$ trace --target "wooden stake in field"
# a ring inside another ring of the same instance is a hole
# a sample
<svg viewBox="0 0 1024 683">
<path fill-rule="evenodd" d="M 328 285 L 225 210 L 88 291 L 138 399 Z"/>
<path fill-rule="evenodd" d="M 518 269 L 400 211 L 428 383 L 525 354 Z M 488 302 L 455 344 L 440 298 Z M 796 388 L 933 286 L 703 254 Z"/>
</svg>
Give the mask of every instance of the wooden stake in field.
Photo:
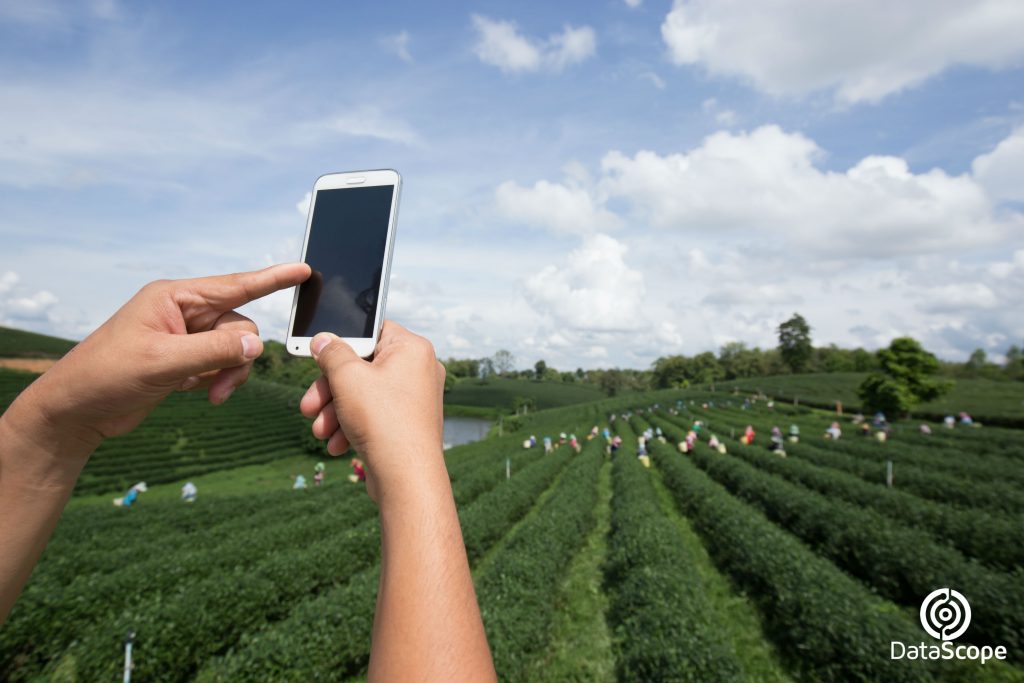
<svg viewBox="0 0 1024 683">
<path fill-rule="evenodd" d="M 506 458 L 506 480 L 510 479 L 510 458 Z"/>
<path fill-rule="evenodd" d="M 843 406 L 841 401 L 836 401 L 836 413 L 839 417 L 843 415 Z"/>
<path fill-rule="evenodd" d="M 131 671 L 133 667 L 132 658 L 132 650 L 135 633 L 134 631 L 128 633 L 125 642 L 125 654 L 123 678 L 123 683 L 130 683 Z"/>
<path fill-rule="evenodd" d="M 893 461 L 887 459 L 886 464 L 886 483 L 887 487 L 892 488 L 893 482 Z"/>
</svg>

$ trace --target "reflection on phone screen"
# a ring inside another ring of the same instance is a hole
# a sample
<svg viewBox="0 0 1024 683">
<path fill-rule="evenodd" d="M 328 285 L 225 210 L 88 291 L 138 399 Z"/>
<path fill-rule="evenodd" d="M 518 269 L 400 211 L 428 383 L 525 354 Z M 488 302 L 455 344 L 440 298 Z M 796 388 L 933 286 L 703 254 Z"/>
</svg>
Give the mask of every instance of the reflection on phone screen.
<svg viewBox="0 0 1024 683">
<path fill-rule="evenodd" d="M 323 331 L 332 332 L 340 337 L 367 338 L 375 336 L 373 327 L 377 310 L 394 185 L 319 190 L 314 198 L 313 213 L 305 260 L 311 267 L 312 275 L 300 288 L 291 336 L 306 337 Z"/>
</svg>

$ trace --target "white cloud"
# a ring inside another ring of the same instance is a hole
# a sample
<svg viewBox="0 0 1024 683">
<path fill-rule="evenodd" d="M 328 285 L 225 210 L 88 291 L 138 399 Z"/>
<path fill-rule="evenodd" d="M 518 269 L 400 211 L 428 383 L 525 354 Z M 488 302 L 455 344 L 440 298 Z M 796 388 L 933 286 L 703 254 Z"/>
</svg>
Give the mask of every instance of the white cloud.
<svg viewBox="0 0 1024 683">
<path fill-rule="evenodd" d="M 1024 128 L 1019 128 L 1000 142 L 992 152 L 980 156 L 975 159 L 972 166 L 973 173 L 990 194 L 996 199 L 1024 202 Z"/>
<path fill-rule="evenodd" d="M 409 31 L 403 30 L 395 34 L 386 36 L 382 40 L 384 47 L 403 61 L 410 63 L 414 61 L 409 50 L 410 38 Z"/>
<path fill-rule="evenodd" d="M 658 227 L 691 230 L 732 230 L 772 236 L 802 250 L 818 253 L 886 255 L 962 247 L 966 234 L 974 245 L 995 243 L 1020 221 L 1019 215 L 1003 220 L 994 213 L 993 203 L 981 185 L 969 175 L 951 176 L 938 169 L 913 174 L 904 160 L 897 157 L 868 156 L 844 172 L 819 170 L 814 163 L 824 154 L 813 141 L 798 133 L 788 133 L 775 126 L 765 126 L 748 133 L 719 132 L 706 138 L 701 146 L 685 153 L 662 155 L 644 150 L 631 157 L 610 151 L 602 161 L 603 178 L 599 182 L 600 196 L 628 200 L 639 217 Z"/>
<path fill-rule="evenodd" d="M 636 8 L 641 5 L 643 0 L 625 0 L 625 4 L 631 8 Z"/>
<path fill-rule="evenodd" d="M 560 71 L 564 68 L 584 61 L 596 53 L 596 34 L 590 26 L 576 28 L 566 25 L 562 33 L 552 35 L 545 41 L 528 38 L 520 33 L 515 22 L 506 20 L 495 20 L 479 15 L 472 15 L 472 21 L 478 37 L 473 51 L 482 62 L 497 67 L 506 73 L 533 72 L 541 70 Z"/>
<path fill-rule="evenodd" d="M 5 294 L 10 291 L 19 281 L 18 274 L 12 271 L 7 271 L 0 279 L 0 294 Z"/>
<path fill-rule="evenodd" d="M 828 3 L 787 0 L 749 3 L 740 10 L 730 0 L 677 0 L 660 28 L 672 61 L 681 65 L 700 65 L 713 75 L 741 77 L 761 90 L 774 95 L 798 95 L 822 89 L 834 89 L 839 100 L 847 102 L 872 101 L 916 85 L 956 64 L 997 69 L 1020 64 L 1024 58 L 1024 42 L 1020 38 L 1024 20 L 1024 4 L 1013 0 L 909 0 L 896 4 L 883 0 L 840 3 Z"/>
<path fill-rule="evenodd" d="M 664 90 L 666 86 L 664 79 L 654 72 L 645 72 L 640 74 L 640 77 L 650 82 L 655 87 L 660 90 Z"/>
<path fill-rule="evenodd" d="M 563 263 L 550 264 L 524 281 L 524 293 L 528 302 L 540 313 L 552 317 L 560 327 L 565 326 L 577 331 L 623 332 L 637 329 L 637 319 L 644 307 L 645 284 L 643 274 L 627 265 L 624 258 L 627 247 L 610 236 L 597 234 L 585 238 L 582 246 L 567 255 Z"/>
<path fill-rule="evenodd" d="M 540 180 L 531 187 L 523 187 L 511 181 L 504 182 L 497 189 L 495 194 L 498 211 L 510 220 L 542 227 L 558 233 L 573 234 L 587 234 L 615 228 L 619 225 L 619 219 L 611 212 L 596 205 L 596 201 L 587 190 L 570 180 L 567 185 Z"/>
<path fill-rule="evenodd" d="M 310 206 L 312 201 L 312 191 L 306 192 L 302 199 L 301 199 L 295 204 L 296 209 L 302 216 L 307 217 L 309 213 Z"/>
</svg>

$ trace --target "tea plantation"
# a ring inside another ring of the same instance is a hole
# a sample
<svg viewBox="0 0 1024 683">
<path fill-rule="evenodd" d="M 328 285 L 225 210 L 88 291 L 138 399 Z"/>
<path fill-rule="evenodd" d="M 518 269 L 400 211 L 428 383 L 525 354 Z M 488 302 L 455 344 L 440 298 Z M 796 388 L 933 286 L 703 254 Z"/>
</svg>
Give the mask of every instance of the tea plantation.
<svg viewBox="0 0 1024 683">
<path fill-rule="evenodd" d="M 499 677 L 505 681 L 1024 681 L 1024 432 L 1006 428 L 931 425 L 931 435 L 921 434 L 918 422 L 896 423 L 887 442 L 861 435 L 845 415 L 840 440 L 822 438 L 835 414 L 789 403 L 745 402 L 742 394 L 671 390 L 543 410 L 522 418 L 523 430 L 449 450 L 446 456 L 472 570 Z M 379 569 L 379 532 L 375 507 L 341 461 L 328 461 L 328 481 L 320 488 L 254 487 L 249 492 L 203 485 L 195 504 L 154 496 L 126 510 L 86 496 L 66 511 L 38 567 L 0 634 L 0 679 L 12 681 L 119 681 L 125 633 L 136 632 L 134 681 L 344 681 L 365 678 Z M 174 395 L 135 434 L 106 443 L 85 470 L 79 493 L 113 493 L 138 480 L 178 484 L 203 472 L 243 473 L 254 463 L 308 456 L 307 477 L 320 454 L 296 408 L 297 390 L 254 381 L 222 407 L 210 407 L 200 396 Z M 969 599 L 974 619 L 958 644 L 1007 645 L 1008 662 L 892 661 L 890 642 L 934 643 L 917 620 L 921 600 L 934 589 L 949 586 Z M 579 435 L 583 450 L 522 448 L 528 435 L 557 437 L 560 431 Z M 792 423 L 800 427 L 799 443 L 785 442 L 785 458 L 767 448 L 772 426 L 787 432 Z M 635 457 L 637 436 L 650 427 L 665 435 L 650 446 L 650 468 Z M 0 371 L 0 400 L 14 396 L 29 377 Z M 609 456 L 604 438 L 584 439 L 594 425 L 622 436 L 623 448 Z M 683 455 L 677 447 L 697 420 L 703 423 L 695 449 Z M 749 424 L 758 434 L 750 446 L 738 439 Z M 712 432 L 726 445 L 726 454 L 707 446 Z M 887 462 L 892 462 L 893 486 L 886 483 Z"/>
</svg>

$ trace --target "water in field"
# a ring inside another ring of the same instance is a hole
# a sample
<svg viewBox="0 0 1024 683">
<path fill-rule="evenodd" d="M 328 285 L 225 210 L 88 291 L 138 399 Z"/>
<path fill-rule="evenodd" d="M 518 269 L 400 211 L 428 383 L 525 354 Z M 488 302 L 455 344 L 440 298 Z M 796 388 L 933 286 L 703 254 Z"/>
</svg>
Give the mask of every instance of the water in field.
<svg viewBox="0 0 1024 683">
<path fill-rule="evenodd" d="M 455 446 L 466 444 L 479 440 L 485 437 L 493 422 L 486 419 L 452 416 L 444 418 L 444 433 L 443 440 L 445 449 Z"/>
</svg>

